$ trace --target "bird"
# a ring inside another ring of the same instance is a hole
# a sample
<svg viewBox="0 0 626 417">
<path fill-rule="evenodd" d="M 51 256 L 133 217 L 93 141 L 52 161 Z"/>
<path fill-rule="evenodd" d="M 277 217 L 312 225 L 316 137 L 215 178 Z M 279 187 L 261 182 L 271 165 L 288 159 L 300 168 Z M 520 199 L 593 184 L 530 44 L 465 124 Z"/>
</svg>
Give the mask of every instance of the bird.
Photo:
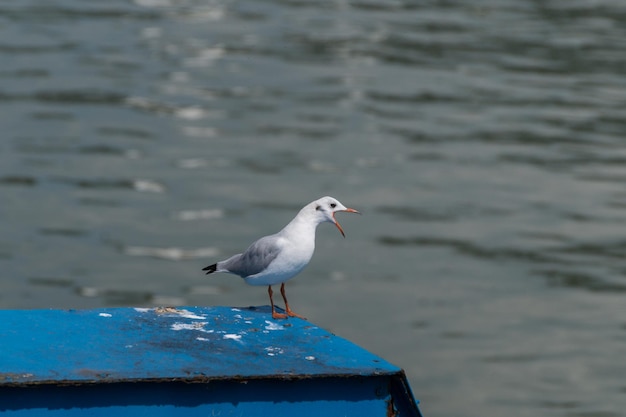
<svg viewBox="0 0 626 417">
<path fill-rule="evenodd" d="M 362 214 L 357 210 L 346 207 L 336 199 L 329 196 L 325 196 L 305 205 L 291 221 L 281 230 L 274 234 L 262 237 L 254 242 L 242 253 L 236 254 L 224 260 L 212 264 L 202 269 L 207 275 L 217 272 L 231 273 L 240 276 L 247 284 L 255 286 L 267 285 L 273 319 L 283 319 L 290 317 L 304 318 L 291 310 L 285 294 L 285 282 L 294 277 L 302 271 L 312 258 L 315 247 L 315 233 L 318 225 L 325 222 L 329 222 L 335 225 L 345 239 L 345 232 L 334 216 L 338 212 L 344 212 Z M 285 304 L 285 315 L 276 311 L 274 303 L 272 286 L 281 283 L 280 291 Z"/>
</svg>

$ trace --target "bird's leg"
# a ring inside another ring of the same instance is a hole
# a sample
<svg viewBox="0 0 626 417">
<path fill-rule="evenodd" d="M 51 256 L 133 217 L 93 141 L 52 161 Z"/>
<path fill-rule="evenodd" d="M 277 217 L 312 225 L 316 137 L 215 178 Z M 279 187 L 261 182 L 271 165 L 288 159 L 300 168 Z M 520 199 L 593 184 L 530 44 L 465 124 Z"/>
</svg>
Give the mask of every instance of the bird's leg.
<svg viewBox="0 0 626 417">
<path fill-rule="evenodd" d="M 275 309 L 273 299 L 273 293 L 271 285 L 269 285 L 268 288 L 268 292 L 270 300 L 272 312 L 272 318 L 277 319 L 281 319 L 288 318 L 286 314 L 279 313 L 275 311 Z"/>
<path fill-rule="evenodd" d="M 285 285 L 283 282 L 281 285 L 281 294 L 283 298 L 285 304 L 286 310 L 287 315 L 290 317 L 295 317 L 299 318 L 307 320 L 306 319 L 306 318 L 299 315 L 295 313 L 290 309 L 285 293 Z"/>
</svg>

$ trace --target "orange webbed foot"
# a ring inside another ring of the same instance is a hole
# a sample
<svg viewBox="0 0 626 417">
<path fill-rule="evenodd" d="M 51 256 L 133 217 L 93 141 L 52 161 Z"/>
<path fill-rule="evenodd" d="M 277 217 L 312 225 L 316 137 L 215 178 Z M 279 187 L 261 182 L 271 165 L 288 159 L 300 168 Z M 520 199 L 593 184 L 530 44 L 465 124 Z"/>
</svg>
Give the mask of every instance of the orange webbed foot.
<svg viewBox="0 0 626 417">
<path fill-rule="evenodd" d="M 272 318 L 275 319 L 285 319 L 289 316 L 287 314 L 277 313 L 276 311 L 272 311 Z"/>
<path fill-rule="evenodd" d="M 294 317 L 299 318 L 305 320 L 307 318 L 300 315 L 299 315 L 292 311 L 292 310 L 288 309 L 286 312 L 289 317 Z"/>
</svg>

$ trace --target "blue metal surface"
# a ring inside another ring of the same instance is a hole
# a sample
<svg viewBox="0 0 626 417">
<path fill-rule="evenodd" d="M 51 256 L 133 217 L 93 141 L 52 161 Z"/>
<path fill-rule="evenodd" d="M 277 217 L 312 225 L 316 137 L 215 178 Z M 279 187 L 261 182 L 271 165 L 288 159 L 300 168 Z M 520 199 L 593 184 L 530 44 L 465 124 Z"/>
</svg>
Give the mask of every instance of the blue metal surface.
<svg viewBox="0 0 626 417">
<path fill-rule="evenodd" d="M 272 320 L 269 308 L 186 307 L 147 309 L 117 308 L 90 310 L 56 310 L 0 311 L 0 411 L 7 415 L 83 415 L 87 409 L 90 415 L 136 415 L 149 412 L 153 415 L 258 415 L 282 412 L 292 415 L 397 415 L 420 416 L 419 411 L 402 370 L 352 343 L 300 319 Z"/>
</svg>

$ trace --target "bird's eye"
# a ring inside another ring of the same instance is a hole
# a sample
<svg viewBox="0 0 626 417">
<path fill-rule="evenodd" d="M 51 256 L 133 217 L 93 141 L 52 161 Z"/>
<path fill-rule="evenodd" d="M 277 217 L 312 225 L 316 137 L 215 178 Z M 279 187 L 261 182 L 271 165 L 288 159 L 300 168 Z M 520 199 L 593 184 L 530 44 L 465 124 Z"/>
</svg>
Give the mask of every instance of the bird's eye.
<svg viewBox="0 0 626 417">
<path fill-rule="evenodd" d="M 331 203 L 330 206 L 332 208 L 334 208 L 338 205 L 335 203 Z"/>
<path fill-rule="evenodd" d="M 320 204 L 319 206 L 318 204 L 316 207 L 316 211 L 317 209 L 319 211 L 321 208 Z"/>
</svg>

